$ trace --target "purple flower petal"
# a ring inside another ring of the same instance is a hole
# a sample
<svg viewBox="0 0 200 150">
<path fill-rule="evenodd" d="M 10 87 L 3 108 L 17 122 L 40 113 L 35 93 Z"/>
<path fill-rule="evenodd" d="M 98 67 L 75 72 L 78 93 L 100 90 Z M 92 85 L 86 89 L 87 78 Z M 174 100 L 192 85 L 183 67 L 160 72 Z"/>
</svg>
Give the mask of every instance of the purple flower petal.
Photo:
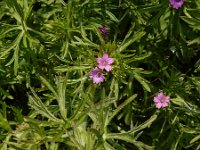
<svg viewBox="0 0 200 150">
<path fill-rule="evenodd" d="M 102 64 L 103 60 L 103 58 L 97 58 L 97 62 L 98 64 Z"/>
<path fill-rule="evenodd" d="M 181 5 L 183 5 L 185 0 L 169 0 L 170 3 L 173 8 L 177 9 L 181 7 L 183 6 Z"/>
<path fill-rule="evenodd" d="M 114 62 L 113 58 L 108 58 L 107 60 L 108 64 L 112 64 Z"/>
<path fill-rule="evenodd" d="M 160 109 L 162 107 L 162 103 L 157 103 L 156 106 L 156 108 Z"/>
<path fill-rule="evenodd" d="M 153 101 L 156 102 L 160 102 L 159 98 L 156 97 L 155 96 Z"/>
<path fill-rule="evenodd" d="M 163 104 L 162 102 L 162 107 L 167 107 L 168 105 L 167 101 L 166 103 L 165 101 Z"/>
<path fill-rule="evenodd" d="M 103 58 L 102 56 L 103 59 L 108 59 L 108 57 L 109 59 L 108 54 L 103 54 Z"/>
<path fill-rule="evenodd" d="M 113 69 L 112 68 L 110 65 L 107 65 L 105 68 L 106 71 L 109 72 Z"/>
</svg>

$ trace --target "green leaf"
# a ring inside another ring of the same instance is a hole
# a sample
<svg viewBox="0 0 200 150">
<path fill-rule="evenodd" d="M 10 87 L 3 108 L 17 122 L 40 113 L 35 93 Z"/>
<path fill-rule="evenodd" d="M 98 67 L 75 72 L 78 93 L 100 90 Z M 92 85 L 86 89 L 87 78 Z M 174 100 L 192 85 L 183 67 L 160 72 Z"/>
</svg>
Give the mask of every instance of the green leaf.
<svg viewBox="0 0 200 150">
<path fill-rule="evenodd" d="M 78 70 L 82 70 L 91 69 L 91 66 L 86 66 L 88 65 L 83 66 L 79 65 L 81 66 L 58 66 L 54 68 L 55 71 L 60 72 L 66 72 Z"/>
<path fill-rule="evenodd" d="M 192 144 L 197 141 L 200 140 L 200 135 L 198 135 L 194 137 L 190 142 L 190 144 Z"/>
<path fill-rule="evenodd" d="M 198 37 L 192 40 L 187 42 L 188 46 L 195 44 L 200 44 L 200 37 Z"/>
<path fill-rule="evenodd" d="M 22 30 L 15 39 L 16 40 L 12 40 L 14 41 L 6 48 L 2 51 L 1 51 L 0 55 L 1 53 L 0 58 L 3 58 L 8 55 L 11 50 L 16 48 L 19 47 L 20 43 L 24 33 Z M 16 56 L 14 54 L 11 60 L 10 58 L 10 61 L 5 65 L 8 66 L 14 62 L 12 61 L 14 61 Z"/>
<path fill-rule="evenodd" d="M 37 114 L 40 114 L 44 116 L 53 121 L 62 123 L 62 121 L 55 117 L 48 109 L 41 100 L 32 88 L 30 86 L 31 91 L 33 95 L 33 96 L 29 94 L 28 95 L 29 101 L 29 105 L 34 109 L 35 109 Z"/>
<path fill-rule="evenodd" d="M 183 16 L 180 18 L 183 20 L 187 23 L 193 28 L 200 30 L 200 20 L 198 20 L 194 18 L 190 18 Z"/>
<path fill-rule="evenodd" d="M 143 31 L 139 31 L 141 32 L 138 32 L 130 38 L 127 40 L 123 41 L 119 48 L 118 49 L 119 53 L 120 52 L 124 50 L 134 42 L 138 40 L 146 34 L 147 33 Z"/>
<path fill-rule="evenodd" d="M 57 98 L 58 97 L 57 93 L 53 87 L 48 80 L 41 76 L 39 76 L 39 77 L 43 84 L 47 86 L 48 89 L 52 92 L 53 92 L 53 93 L 56 97 Z"/>
<path fill-rule="evenodd" d="M 0 127 L 4 129 L 4 130 L 11 131 L 12 130 L 9 123 L 5 117 L 4 119 L 4 117 L 0 112 Z"/>
<path fill-rule="evenodd" d="M 104 135 L 106 139 L 116 139 L 121 140 L 134 144 L 138 149 L 143 150 L 144 147 L 146 150 L 152 150 L 155 148 L 153 147 L 145 144 L 142 142 L 138 141 L 137 142 L 133 136 L 127 133 L 111 133 Z"/>
<path fill-rule="evenodd" d="M 2 94 L 6 97 L 10 99 L 14 99 L 12 95 L 11 95 L 6 91 L 2 88 L 0 86 L 0 90 L 1 94 Z"/>
<path fill-rule="evenodd" d="M 134 100 L 137 96 L 137 94 L 135 94 L 133 95 L 127 99 L 120 105 L 117 107 L 109 118 L 106 123 L 107 126 L 113 118 L 127 105 Z"/>
<path fill-rule="evenodd" d="M 193 17 L 199 20 L 200 20 L 200 14 L 199 16 L 200 12 L 200 9 L 184 9 L 184 12 L 187 17 L 192 18 Z"/>
<path fill-rule="evenodd" d="M 6 0 L 6 4 L 9 5 L 7 6 L 13 9 L 15 10 L 13 11 L 15 11 L 13 15 L 16 19 L 18 22 L 22 23 L 24 17 L 23 16 L 23 11 L 22 7 L 18 4 L 16 0 Z"/>
<path fill-rule="evenodd" d="M 104 148 L 107 150 L 117 150 L 109 144 L 110 143 L 105 142 L 104 144 Z"/>
<path fill-rule="evenodd" d="M 17 75 L 19 66 L 19 47 L 17 46 L 14 50 L 14 75 Z"/>
<path fill-rule="evenodd" d="M 135 56 L 133 57 L 133 61 L 137 61 L 142 60 L 150 56 L 151 56 L 152 53 L 150 52 L 148 52 L 144 54 L 139 56 Z"/>
<path fill-rule="evenodd" d="M 65 99 L 66 89 L 66 85 L 67 83 L 66 78 L 62 78 L 60 75 L 57 80 L 57 91 L 58 95 L 57 99 L 61 115 L 65 120 L 67 117 L 67 109 L 65 104 L 66 98 Z"/>
<path fill-rule="evenodd" d="M 135 126 L 132 130 L 131 128 L 131 132 L 130 130 L 129 133 L 134 133 L 144 129 L 148 127 L 150 127 L 151 124 L 157 119 L 158 115 L 157 114 L 153 114 L 155 115 L 151 116 L 151 118 L 146 121 L 145 122 L 141 124 L 136 127 Z"/>
<path fill-rule="evenodd" d="M 145 79 L 135 72 L 134 71 L 134 75 L 133 75 L 136 80 L 141 84 L 142 84 L 143 87 L 146 91 L 151 92 L 151 90 L 148 84 L 149 82 Z"/>
<path fill-rule="evenodd" d="M 107 10 L 106 9 L 106 13 L 110 18 L 110 19 L 116 22 L 117 24 L 119 21 L 113 13 Z"/>
</svg>

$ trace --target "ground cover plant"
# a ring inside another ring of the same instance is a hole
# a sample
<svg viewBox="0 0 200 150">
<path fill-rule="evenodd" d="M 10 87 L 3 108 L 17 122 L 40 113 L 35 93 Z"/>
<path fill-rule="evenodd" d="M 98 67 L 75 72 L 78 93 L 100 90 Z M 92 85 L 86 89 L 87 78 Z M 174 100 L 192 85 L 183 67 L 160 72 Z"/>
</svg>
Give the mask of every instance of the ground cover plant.
<svg viewBox="0 0 200 150">
<path fill-rule="evenodd" d="M 180 150 L 184 149 L 193 150 L 200 150 L 200 0 L 107 0 L 0 0 L 0 94 L 0 150 L 109 150 L 161 150 Z"/>
</svg>

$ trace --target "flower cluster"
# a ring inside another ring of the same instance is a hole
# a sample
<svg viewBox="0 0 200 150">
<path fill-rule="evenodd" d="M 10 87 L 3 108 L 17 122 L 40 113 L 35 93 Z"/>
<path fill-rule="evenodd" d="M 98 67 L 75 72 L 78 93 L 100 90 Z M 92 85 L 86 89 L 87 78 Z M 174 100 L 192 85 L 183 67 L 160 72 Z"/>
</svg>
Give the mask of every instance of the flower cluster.
<svg viewBox="0 0 200 150">
<path fill-rule="evenodd" d="M 177 9 L 181 7 L 183 5 L 184 1 L 185 0 L 169 0 L 170 3 L 173 8 Z"/>
<path fill-rule="evenodd" d="M 92 72 L 90 72 L 89 77 L 93 79 L 93 83 L 99 83 L 103 82 L 105 78 L 104 78 L 103 74 L 104 76 L 103 71 L 105 68 L 106 72 L 110 72 L 112 69 L 111 65 L 114 61 L 114 59 L 109 57 L 108 54 L 104 54 L 102 58 L 97 58 L 98 67 L 93 68 Z"/>
<path fill-rule="evenodd" d="M 156 106 L 156 108 L 161 109 L 159 108 L 164 108 L 168 106 L 170 99 L 170 97 L 165 95 L 163 92 L 159 92 L 154 98 L 153 101 L 155 102 Z"/>
</svg>

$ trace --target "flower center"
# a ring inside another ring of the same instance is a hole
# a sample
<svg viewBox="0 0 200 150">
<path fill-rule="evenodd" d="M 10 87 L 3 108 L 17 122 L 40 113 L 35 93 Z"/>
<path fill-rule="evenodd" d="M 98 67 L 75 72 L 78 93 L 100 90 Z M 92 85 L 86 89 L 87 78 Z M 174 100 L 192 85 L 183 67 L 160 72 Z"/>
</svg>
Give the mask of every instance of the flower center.
<svg viewBox="0 0 200 150">
<path fill-rule="evenodd" d="M 166 100 L 163 98 L 161 98 L 160 101 L 162 103 Z"/>
<path fill-rule="evenodd" d="M 107 64 L 107 63 L 104 59 L 102 62 L 103 67 L 104 66 L 108 65 Z"/>
<path fill-rule="evenodd" d="M 96 75 L 96 77 L 99 77 L 97 78 L 101 77 L 101 72 L 97 72 Z"/>
</svg>

